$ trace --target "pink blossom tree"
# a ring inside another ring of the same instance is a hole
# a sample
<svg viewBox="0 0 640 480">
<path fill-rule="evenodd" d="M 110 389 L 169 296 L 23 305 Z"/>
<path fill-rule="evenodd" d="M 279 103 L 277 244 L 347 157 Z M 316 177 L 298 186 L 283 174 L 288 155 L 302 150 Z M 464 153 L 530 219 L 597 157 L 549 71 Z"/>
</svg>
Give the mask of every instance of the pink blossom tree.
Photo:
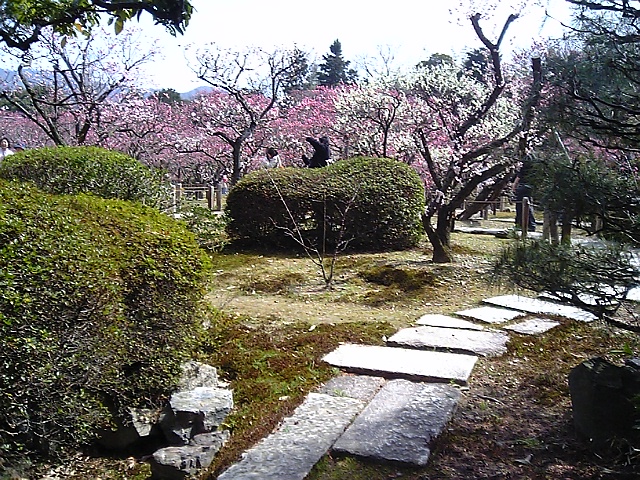
<svg viewBox="0 0 640 480">
<path fill-rule="evenodd" d="M 505 76 L 500 54 L 501 43 L 509 26 L 518 17 L 512 14 L 504 25 L 497 41 L 493 42 L 486 37 L 480 26 L 480 13 L 469 18 L 487 53 L 489 76 L 479 80 L 477 72 L 462 72 L 450 64 L 426 65 L 409 78 L 406 87 L 421 105 L 415 111 L 414 137 L 430 176 L 431 186 L 427 191 L 427 206 L 423 215 L 422 222 L 433 249 L 433 262 L 451 263 L 450 234 L 454 227 L 456 211 L 482 184 L 504 177 L 527 150 L 533 110 L 539 96 L 541 75 L 539 58 L 533 60 L 533 80 L 527 86 L 518 78 Z M 436 216 L 435 227 L 431 222 Z"/>
<path fill-rule="evenodd" d="M 4 49 L 17 60 L 18 84 L 11 84 L 6 79 L 0 83 L 1 97 L 40 129 L 57 145 L 81 145 L 87 143 L 91 129 L 99 127 L 102 121 L 101 115 L 105 104 L 116 97 L 121 97 L 136 90 L 140 66 L 152 59 L 155 54 L 153 50 L 140 48 L 135 40 L 133 31 L 116 36 L 97 31 L 87 37 L 70 39 L 46 30 L 41 36 L 41 40 L 26 55 L 19 49 Z"/>
<path fill-rule="evenodd" d="M 195 124 L 207 135 L 219 138 L 228 146 L 232 162 L 231 179 L 232 185 L 240 178 L 251 156 L 255 155 L 255 150 L 246 156 L 244 150 L 256 133 L 278 118 L 278 107 L 282 104 L 285 89 L 307 66 L 300 59 L 299 51 L 276 50 L 270 53 L 258 48 L 250 48 L 240 52 L 224 50 L 211 46 L 198 51 L 196 72 L 199 78 L 217 89 L 212 94 L 202 97 L 196 104 L 198 108 L 193 110 L 192 117 Z"/>
</svg>

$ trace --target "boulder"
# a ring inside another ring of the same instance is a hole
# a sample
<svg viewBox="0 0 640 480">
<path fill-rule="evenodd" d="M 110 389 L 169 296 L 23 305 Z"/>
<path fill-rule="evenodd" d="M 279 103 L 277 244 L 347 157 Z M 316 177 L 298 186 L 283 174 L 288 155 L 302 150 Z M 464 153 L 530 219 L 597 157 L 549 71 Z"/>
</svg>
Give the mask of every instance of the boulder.
<svg viewBox="0 0 640 480">
<path fill-rule="evenodd" d="M 121 418 L 115 415 L 116 427 L 112 430 L 106 430 L 102 431 L 97 443 L 102 447 L 114 451 L 125 451 L 134 448 L 142 443 L 156 443 L 160 441 L 164 438 L 163 434 L 157 423 L 162 409 L 154 409 L 128 408 L 126 418 Z"/>
<path fill-rule="evenodd" d="M 223 422 L 233 407 L 233 396 L 231 390 L 214 387 L 197 387 L 191 390 L 174 393 L 171 397 L 169 403 L 160 417 L 160 425 L 170 445 L 176 446 L 189 444 L 192 438 L 198 434 L 212 432 Z"/>
<path fill-rule="evenodd" d="M 152 478 L 160 480 L 182 480 L 197 473 L 201 469 L 207 468 L 212 462 L 217 453 L 230 436 L 228 430 L 195 435 L 188 445 L 167 447 L 158 450 L 148 459 L 152 472 Z"/>
<path fill-rule="evenodd" d="M 624 438 L 628 439 L 639 433 L 632 428 L 640 418 L 639 412 L 634 406 L 633 399 L 640 394 L 640 370 L 637 359 L 628 361 L 625 366 L 617 366 L 604 359 L 597 357 L 586 361 L 574 368 L 569 375 L 569 385 L 573 409 L 574 422 L 577 433 L 590 441 L 594 447 L 599 448 L 604 447 L 610 440 Z"/>
</svg>

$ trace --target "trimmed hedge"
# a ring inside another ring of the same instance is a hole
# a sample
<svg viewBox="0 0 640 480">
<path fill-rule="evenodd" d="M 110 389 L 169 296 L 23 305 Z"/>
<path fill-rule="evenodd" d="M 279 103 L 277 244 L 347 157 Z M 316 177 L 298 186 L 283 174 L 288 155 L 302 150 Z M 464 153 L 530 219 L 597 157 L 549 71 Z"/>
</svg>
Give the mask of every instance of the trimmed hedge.
<svg viewBox="0 0 640 480">
<path fill-rule="evenodd" d="M 103 199 L 85 194 L 60 196 L 45 193 L 28 184 L 0 181 L 0 349 L 2 353 L 0 373 L 0 456 L 23 455 L 31 450 L 53 455 L 64 447 L 73 448 L 91 441 L 101 428 L 109 428 L 113 414 L 122 412 L 127 407 L 161 405 L 178 376 L 196 327 L 194 320 L 202 298 L 208 264 L 193 236 L 182 224 L 151 208 L 132 202 Z"/>
<path fill-rule="evenodd" d="M 415 246 L 421 237 L 420 215 L 424 205 L 424 192 L 421 180 L 415 171 L 405 164 L 391 159 L 358 157 L 316 169 L 302 169 L 288 168 L 257 171 L 245 177 L 233 187 L 228 196 L 225 211 L 229 219 L 227 230 L 231 238 L 254 246 L 277 248 L 293 248 L 297 245 L 291 238 L 291 233 L 300 233 L 306 244 L 318 248 L 334 248 L 340 238 L 349 240 L 346 251 L 376 251 L 402 249 Z"/>
<path fill-rule="evenodd" d="M 103 198 L 108 198 L 135 201 L 160 209 L 168 208 L 172 201 L 170 184 L 166 181 L 162 172 L 150 169 L 134 159 L 122 153 L 101 148 L 85 146 L 81 147 L 51 147 L 25 150 L 8 157 L 0 164 L 0 177 L 9 180 L 29 181 L 46 192 L 60 194 L 92 193 Z"/>
</svg>

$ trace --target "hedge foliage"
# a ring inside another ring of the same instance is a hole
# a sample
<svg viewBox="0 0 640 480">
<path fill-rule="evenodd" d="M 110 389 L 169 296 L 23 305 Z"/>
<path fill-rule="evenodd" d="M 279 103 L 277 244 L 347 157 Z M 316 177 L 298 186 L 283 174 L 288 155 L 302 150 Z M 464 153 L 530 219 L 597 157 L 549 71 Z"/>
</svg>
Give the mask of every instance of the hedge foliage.
<svg viewBox="0 0 640 480">
<path fill-rule="evenodd" d="M 45 193 L 28 184 L 0 180 L 0 430 L 0 457 L 32 451 L 54 454 L 64 446 L 73 448 L 92 439 L 100 428 L 109 427 L 112 414 L 128 407 L 160 405 L 172 387 L 195 331 L 194 320 L 203 292 L 207 261 L 192 234 L 183 225 L 154 209 L 132 202 L 104 199 L 89 195 L 56 195 Z"/>
<path fill-rule="evenodd" d="M 340 239 L 349 240 L 346 250 L 352 251 L 404 249 L 413 246 L 418 242 L 421 232 L 420 217 L 424 204 L 424 191 L 420 178 L 412 168 L 400 162 L 389 159 L 359 157 L 337 162 L 327 167 L 314 169 L 297 169 L 293 168 L 261 170 L 246 176 L 232 188 L 228 196 L 225 212 L 229 218 L 228 233 L 232 239 L 243 241 L 251 245 L 275 248 L 290 248 L 295 245 L 290 236 L 299 232 L 306 244 L 315 248 L 334 248 Z"/>
<path fill-rule="evenodd" d="M 166 181 L 162 172 L 150 169 L 134 159 L 122 153 L 97 147 L 48 147 L 44 148 L 26 150 L 5 158 L 0 165 L 0 178 L 32 182 L 39 188 L 50 193 L 63 194 L 92 193 L 103 198 L 108 198 L 135 201 L 160 209 L 168 208 L 172 200 L 171 185 Z"/>
</svg>

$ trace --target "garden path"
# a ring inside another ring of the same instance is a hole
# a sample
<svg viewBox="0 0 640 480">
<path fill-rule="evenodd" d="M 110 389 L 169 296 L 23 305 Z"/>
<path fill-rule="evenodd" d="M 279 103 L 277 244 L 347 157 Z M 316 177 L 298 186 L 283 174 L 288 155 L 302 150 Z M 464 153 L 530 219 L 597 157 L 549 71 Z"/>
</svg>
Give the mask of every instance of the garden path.
<svg viewBox="0 0 640 480">
<path fill-rule="evenodd" d="M 329 452 L 422 466 L 428 462 L 432 445 L 452 417 L 461 395 L 468 389 L 467 382 L 475 364 L 484 357 L 500 355 L 505 352 L 510 332 L 528 335 L 539 335 L 558 325 L 552 317 L 561 316 L 573 321 L 591 322 L 596 319 L 586 311 L 543 300 L 513 295 L 487 298 L 484 306 L 458 312 L 454 316 L 438 315 L 424 315 L 416 321 L 416 327 L 402 329 L 385 341 L 387 346 L 342 345 L 324 357 L 324 361 L 338 368 L 343 372 L 309 395 L 290 417 L 286 418 L 276 431 L 245 452 L 242 459 L 220 475 L 218 480 L 303 480 L 322 457 Z"/>
</svg>

